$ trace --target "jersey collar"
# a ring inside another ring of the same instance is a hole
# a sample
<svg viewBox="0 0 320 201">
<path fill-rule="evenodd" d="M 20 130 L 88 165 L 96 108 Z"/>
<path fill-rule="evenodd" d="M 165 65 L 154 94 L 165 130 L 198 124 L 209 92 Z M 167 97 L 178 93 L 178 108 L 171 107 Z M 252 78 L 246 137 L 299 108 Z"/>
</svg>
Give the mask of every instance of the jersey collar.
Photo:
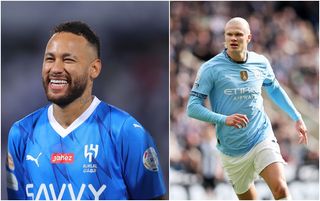
<svg viewBox="0 0 320 201">
<path fill-rule="evenodd" d="M 95 96 L 92 102 L 88 108 L 74 121 L 72 123 L 68 128 L 64 128 L 58 123 L 54 117 L 53 112 L 53 105 L 51 104 L 48 109 L 48 116 L 49 122 L 53 129 L 63 138 L 65 137 L 77 128 L 90 117 L 90 116 L 94 111 L 101 101 L 96 97 Z"/>
<path fill-rule="evenodd" d="M 244 61 L 234 61 L 227 53 L 227 49 L 224 50 L 224 55 L 232 62 L 239 64 L 242 64 L 247 62 L 248 58 L 248 52 L 246 52 L 246 60 Z"/>
</svg>

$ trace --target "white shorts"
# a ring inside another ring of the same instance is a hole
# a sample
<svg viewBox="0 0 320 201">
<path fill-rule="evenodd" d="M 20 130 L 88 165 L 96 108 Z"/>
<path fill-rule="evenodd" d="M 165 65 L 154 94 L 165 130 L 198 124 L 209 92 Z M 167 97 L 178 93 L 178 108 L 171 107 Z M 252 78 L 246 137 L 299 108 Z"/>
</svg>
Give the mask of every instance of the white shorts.
<svg viewBox="0 0 320 201">
<path fill-rule="evenodd" d="M 278 162 L 285 164 L 287 163 L 284 160 L 281 155 L 279 146 L 275 137 L 274 136 L 270 136 L 252 148 L 249 152 L 242 156 L 236 157 L 232 157 L 224 154 L 220 152 L 221 157 L 224 169 L 237 195 L 238 194 L 242 194 L 249 190 L 250 187 L 261 172 L 264 168 L 273 163 Z"/>
</svg>

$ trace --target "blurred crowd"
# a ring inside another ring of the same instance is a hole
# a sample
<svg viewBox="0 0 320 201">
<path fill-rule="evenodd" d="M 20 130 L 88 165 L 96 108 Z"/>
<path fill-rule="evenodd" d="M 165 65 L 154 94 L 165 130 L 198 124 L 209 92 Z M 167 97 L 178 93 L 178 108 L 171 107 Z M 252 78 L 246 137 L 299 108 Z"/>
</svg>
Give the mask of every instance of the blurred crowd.
<svg viewBox="0 0 320 201">
<path fill-rule="evenodd" d="M 218 151 L 215 147 L 215 130 L 213 125 L 189 118 L 186 114 L 186 107 L 190 91 L 195 79 L 197 71 L 202 63 L 224 50 L 224 25 L 230 18 L 238 16 L 248 19 L 253 37 L 248 49 L 264 55 L 269 59 L 279 83 L 291 92 L 291 98 L 299 97 L 303 99 L 304 105 L 311 105 L 313 112 L 319 111 L 319 51 L 318 47 L 319 23 L 318 19 L 319 13 L 319 2 L 248 2 L 171 2 L 170 9 L 170 116 L 171 123 L 170 130 L 170 165 L 171 171 L 194 175 L 209 195 L 214 197 L 214 189 L 218 183 L 226 182 L 219 158 Z M 265 99 L 265 107 L 270 118 L 284 158 L 288 164 L 287 178 L 289 182 L 301 180 L 301 168 L 306 166 L 310 167 L 310 179 L 318 179 L 319 171 L 319 151 L 318 140 L 316 149 L 309 149 L 303 146 L 297 145 L 297 135 L 292 121 Z M 169 182 L 173 185 L 180 183 L 171 178 Z M 310 122 L 318 125 L 318 119 L 314 119 Z M 318 129 L 313 135 L 319 139 Z M 190 183 L 180 184 L 186 187 L 190 187 Z M 304 107 L 299 105 L 298 110 Z"/>
</svg>

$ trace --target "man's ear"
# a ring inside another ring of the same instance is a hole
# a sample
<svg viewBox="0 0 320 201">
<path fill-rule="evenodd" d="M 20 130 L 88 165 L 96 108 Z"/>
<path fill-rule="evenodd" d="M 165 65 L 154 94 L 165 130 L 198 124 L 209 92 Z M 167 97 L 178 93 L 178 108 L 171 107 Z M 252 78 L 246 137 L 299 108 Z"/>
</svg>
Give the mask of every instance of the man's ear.
<svg viewBox="0 0 320 201">
<path fill-rule="evenodd" d="M 250 42 L 252 38 L 252 34 L 250 34 L 249 33 L 247 42 L 249 43 Z"/>
<path fill-rule="evenodd" d="M 102 67 L 101 61 L 100 59 L 96 59 L 91 63 L 90 68 L 90 77 L 92 80 L 98 77 L 101 71 L 101 65 Z"/>
</svg>

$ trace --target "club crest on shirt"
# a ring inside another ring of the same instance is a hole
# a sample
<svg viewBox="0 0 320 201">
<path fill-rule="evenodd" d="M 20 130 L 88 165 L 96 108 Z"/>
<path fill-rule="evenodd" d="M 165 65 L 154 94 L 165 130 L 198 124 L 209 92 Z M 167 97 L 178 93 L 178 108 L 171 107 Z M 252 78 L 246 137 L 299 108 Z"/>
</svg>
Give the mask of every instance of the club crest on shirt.
<svg viewBox="0 0 320 201">
<path fill-rule="evenodd" d="M 240 71 L 240 76 L 243 81 L 246 81 L 248 78 L 248 72 L 246 71 Z"/>
<path fill-rule="evenodd" d="M 148 147 L 150 148 L 146 149 L 143 155 L 143 163 L 145 167 L 146 168 L 151 171 L 158 171 L 159 168 L 158 167 L 159 163 L 156 151 L 155 150 L 153 147 Z"/>
<path fill-rule="evenodd" d="M 260 71 L 256 69 L 254 70 L 253 70 L 255 78 L 258 79 L 262 78 L 261 77 L 261 73 L 262 75 L 261 71 Z"/>
<path fill-rule="evenodd" d="M 87 143 L 84 148 L 84 156 L 88 161 L 88 163 L 84 164 L 83 165 L 83 173 L 96 173 L 97 171 L 98 166 L 95 159 L 97 158 L 99 150 L 99 145 L 97 144 L 90 144 L 90 147 Z"/>
</svg>

